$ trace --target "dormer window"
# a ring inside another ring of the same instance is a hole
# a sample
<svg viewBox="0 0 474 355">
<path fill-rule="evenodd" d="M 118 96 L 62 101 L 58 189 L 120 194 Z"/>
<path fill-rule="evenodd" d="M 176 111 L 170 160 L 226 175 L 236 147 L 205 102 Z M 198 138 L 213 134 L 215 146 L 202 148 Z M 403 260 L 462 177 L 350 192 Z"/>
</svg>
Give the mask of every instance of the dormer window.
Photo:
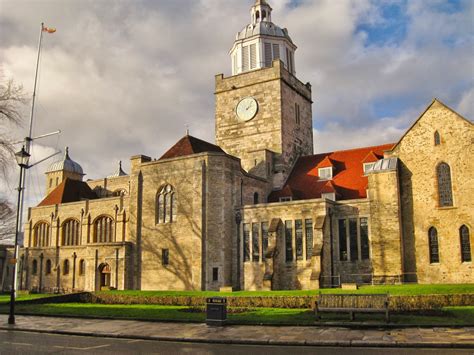
<svg viewBox="0 0 474 355">
<path fill-rule="evenodd" d="M 279 202 L 287 202 L 292 201 L 292 197 L 290 196 L 286 196 L 284 197 L 279 197 Z"/>
<path fill-rule="evenodd" d="M 318 175 L 320 180 L 331 180 L 333 177 L 333 168 L 331 167 L 326 167 L 324 168 L 319 168 L 318 171 Z"/>
<path fill-rule="evenodd" d="M 372 169 L 372 168 L 375 164 L 375 162 L 370 162 L 372 163 L 364 163 L 363 165 L 363 169 L 364 173 L 366 173 L 370 170 Z"/>
</svg>

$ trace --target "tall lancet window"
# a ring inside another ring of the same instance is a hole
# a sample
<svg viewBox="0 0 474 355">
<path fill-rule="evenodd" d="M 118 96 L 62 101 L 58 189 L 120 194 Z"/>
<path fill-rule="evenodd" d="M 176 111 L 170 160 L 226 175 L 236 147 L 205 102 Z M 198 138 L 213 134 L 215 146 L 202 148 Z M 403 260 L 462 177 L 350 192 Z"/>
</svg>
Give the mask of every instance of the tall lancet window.
<svg viewBox="0 0 474 355">
<path fill-rule="evenodd" d="M 453 201 L 451 179 L 450 166 L 446 163 L 443 162 L 438 165 L 436 169 L 437 175 L 438 190 L 439 202 L 439 207 L 453 206 Z"/>
<path fill-rule="evenodd" d="M 461 258 L 462 262 L 469 262 L 472 260 L 471 255 L 470 237 L 468 228 L 466 225 L 462 225 L 459 230 L 460 236 L 461 254 Z"/>
<path fill-rule="evenodd" d="M 440 145 L 440 135 L 438 131 L 435 131 L 434 136 L 434 142 L 435 146 Z"/>
<path fill-rule="evenodd" d="M 167 184 L 161 188 L 157 194 L 156 201 L 156 224 L 168 223 L 176 221 L 177 217 L 177 199 L 176 194 L 174 189 L 171 185 Z"/>
<path fill-rule="evenodd" d="M 431 227 L 428 232 L 429 242 L 429 255 L 430 263 L 439 263 L 439 252 L 438 235 L 437 230 L 435 227 Z"/>
</svg>

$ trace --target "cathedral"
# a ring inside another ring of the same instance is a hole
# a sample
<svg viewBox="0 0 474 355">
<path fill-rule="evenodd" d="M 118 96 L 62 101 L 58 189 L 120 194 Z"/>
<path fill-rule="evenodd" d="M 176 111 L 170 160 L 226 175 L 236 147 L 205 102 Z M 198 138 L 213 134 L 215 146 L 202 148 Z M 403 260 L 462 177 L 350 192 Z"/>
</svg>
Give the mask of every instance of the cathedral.
<svg viewBox="0 0 474 355">
<path fill-rule="evenodd" d="M 92 291 L 104 289 L 165 290 L 268 290 L 314 289 L 345 284 L 420 283 L 474 283 L 474 267 L 472 260 L 474 217 L 474 124 L 435 98 L 396 143 L 316 154 L 313 150 L 312 86 L 296 77 L 296 47 L 287 30 L 272 23 L 272 7 L 264 0 L 256 0 L 250 11 L 251 21 L 236 36 L 230 52 L 232 75 L 227 77 L 221 74 L 215 75 L 215 144 L 186 134 L 159 158 L 132 155 L 129 174 L 119 165 L 114 173 L 101 179 L 83 181 L 84 172 L 67 149 L 61 159 L 46 170 L 46 195 L 38 206 L 30 208 L 24 230 L 24 245 L 20 251 L 18 283 L 20 289 L 48 292 Z"/>
</svg>

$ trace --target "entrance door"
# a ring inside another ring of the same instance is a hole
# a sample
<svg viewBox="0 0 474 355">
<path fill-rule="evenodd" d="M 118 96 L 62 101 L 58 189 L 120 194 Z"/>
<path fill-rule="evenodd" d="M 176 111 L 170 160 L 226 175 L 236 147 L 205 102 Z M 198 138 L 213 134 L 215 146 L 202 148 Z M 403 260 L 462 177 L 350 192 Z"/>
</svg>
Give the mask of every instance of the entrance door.
<svg viewBox="0 0 474 355">
<path fill-rule="evenodd" d="M 105 263 L 106 264 L 102 264 L 99 266 L 100 280 L 100 289 L 107 288 L 108 288 L 112 285 L 110 284 L 111 280 L 111 269 L 109 265 Z"/>
</svg>

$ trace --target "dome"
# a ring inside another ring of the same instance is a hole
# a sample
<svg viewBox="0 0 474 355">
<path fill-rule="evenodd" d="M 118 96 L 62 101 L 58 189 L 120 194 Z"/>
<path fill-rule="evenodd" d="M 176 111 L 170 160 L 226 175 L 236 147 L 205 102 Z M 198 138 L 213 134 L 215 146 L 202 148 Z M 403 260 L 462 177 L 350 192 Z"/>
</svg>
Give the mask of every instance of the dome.
<svg viewBox="0 0 474 355">
<path fill-rule="evenodd" d="M 237 34 L 236 40 L 241 40 L 249 38 L 255 36 L 262 35 L 285 38 L 293 43 L 291 39 L 288 34 L 288 32 L 286 28 L 283 29 L 271 22 L 267 21 L 263 21 L 255 24 L 251 24 L 247 25 L 244 29 Z"/>
<path fill-rule="evenodd" d="M 81 166 L 70 158 L 69 155 L 68 147 L 65 148 L 65 153 L 63 159 L 55 162 L 50 165 L 45 173 L 49 173 L 57 171 L 65 171 L 83 175 L 83 171 Z"/>
<path fill-rule="evenodd" d="M 118 177 L 122 176 L 126 176 L 127 174 L 127 173 L 123 171 L 122 167 L 122 163 L 120 160 L 117 168 L 116 171 L 112 174 L 106 177 L 109 178 Z"/>
</svg>

